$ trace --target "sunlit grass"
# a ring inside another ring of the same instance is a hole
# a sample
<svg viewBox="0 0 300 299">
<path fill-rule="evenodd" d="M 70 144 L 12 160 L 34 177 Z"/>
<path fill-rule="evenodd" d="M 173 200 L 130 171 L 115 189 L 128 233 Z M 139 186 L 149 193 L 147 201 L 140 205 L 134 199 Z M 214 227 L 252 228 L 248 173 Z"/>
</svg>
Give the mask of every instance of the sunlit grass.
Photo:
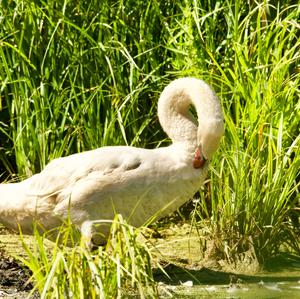
<svg viewBox="0 0 300 299">
<path fill-rule="evenodd" d="M 225 137 L 213 165 L 214 169 L 211 173 L 210 188 L 205 191 L 211 196 L 205 201 L 200 201 L 200 218 L 208 221 L 210 229 L 208 238 L 215 241 L 215 252 L 219 252 L 221 258 L 226 258 L 229 262 L 234 263 L 246 254 L 251 255 L 254 260 L 262 264 L 281 250 L 283 245 L 299 254 L 300 250 L 299 228 L 294 227 L 297 223 L 292 221 L 293 213 L 299 219 L 299 90 L 300 81 L 297 66 L 299 59 L 299 45 L 296 34 L 298 28 L 294 22 L 299 13 L 299 7 L 293 6 L 280 10 L 275 7 L 260 4 L 241 19 L 237 11 L 231 11 L 227 17 L 228 28 L 233 25 L 231 32 L 238 31 L 231 39 L 231 57 L 225 56 L 221 63 L 214 58 L 214 66 L 218 68 L 213 77 L 219 90 L 225 113 Z"/>
<path fill-rule="evenodd" d="M 123 220 L 121 215 L 116 215 L 111 227 L 111 231 L 106 245 L 93 251 L 86 247 L 83 239 L 81 243 L 70 239 L 72 235 L 76 234 L 71 225 L 66 225 L 62 227 L 58 240 L 51 248 L 45 246 L 44 241 L 44 236 L 40 235 L 36 229 L 34 234 L 36 242 L 32 244 L 33 248 L 28 246 L 24 240 L 23 245 L 29 259 L 21 259 L 24 263 L 33 273 L 34 282 L 36 287 L 32 292 L 37 290 L 42 298 L 120 298 L 131 295 L 141 298 L 149 297 L 154 298 L 158 297 L 156 285 L 153 278 L 151 264 L 151 256 L 150 251 L 147 246 L 137 239 L 139 231 L 129 225 Z M 68 243 L 72 247 L 67 247 Z"/>
</svg>

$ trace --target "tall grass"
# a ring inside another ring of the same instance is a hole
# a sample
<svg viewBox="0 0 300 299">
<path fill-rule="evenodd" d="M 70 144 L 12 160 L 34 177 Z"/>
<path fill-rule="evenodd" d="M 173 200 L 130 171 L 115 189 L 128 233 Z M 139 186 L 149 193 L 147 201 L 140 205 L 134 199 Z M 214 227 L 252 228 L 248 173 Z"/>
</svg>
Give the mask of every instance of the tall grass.
<svg viewBox="0 0 300 299">
<path fill-rule="evenodd" d="M 296 229 L 299 218 L 299 85 L 299 6 L 290 1 L 200 1 L 196 0 L 174 1 L 100 1 L 54 2 L 10 0 L 0 2 L 0 106 L 1 172 L 7 177 L 16 174 L 22 178 L 38 172 L 53 158 L 106 145 L 125 144 L 152 148 L 167 143 L 156 118 L 156 104 L 159 93 L 171 79 L 183 76 L 195 76 L 205 79 L 213 86 L 221 99 L 224 111 L 226 132 L 219 151 L 214 157 L 209 179 L 201 198 L 199 210 L 193 211 L 202 218 L 198 225 L 206 226 L 218 252 L 232 262 L 240 255 L 250 251 L 261 264 L 284 247 L 299 253 L 299 234 Z"/>
<path fill-rule="evenodd" d="M 2 138 L 8 143 L 5 148 L 8 155 L 13 157 L 11 160 L 2 154 L 1 158 L 6 166 L 15 162 L 16 167 L 6 167 L 11 174 L 17 170 L 19 176 L 28 176 L 39 171 L 51 160 L 56 157 L 105 145 L 128 144 L 144 146 L 150 142 L 158 142 L 151 136 L 156 135 L 157 127 L 153 131 L 149 125 L 152 119 L 157 96 L 154 92 L 157 87 L 155 83 L 163 73 L 159 68 L 167 62 L 151 59 L 152 55 L 157 58 L 162 51 L 160 45 L 148 36 L 159 36 L 160 26 L 157 12 L 159 8 L 154 1 L 149 5 L 139 1 L 137 5 L 130 4 L 123 6 L 121 1 L 106 1 L 74 4 L 66 1 L 60 3 L 33 1 L 8 1 L 7 5 L 1 3 L 1 36 L 0 59 L 2 117 L 7 119 L 1 126 Z M 145 129 L 142 140 L 140 136 Z M 157 18 L 152 18 L 153 13 Z"/>
<path fill-rule="evenodd" d="M 251 252 L 254 259 L 263 264 L 265 260 L 278 253 L 283 244 L 299 253 L 300 246 L 299 233 L 295 227 L 299 221 L 292 223 L 290 216 L 294 214 L 299 220 L 299 138 L 299 51 L 300 45 L 298 41 L 299 27 L 295 21 L 299 16 L 299 6 L 276 7 L 270 4 L 262 3 L 245 12 L 245 4 L 236 2 L 235 6 L 222 7 L 228 29 L 226 45 L 231 45 L 230 49 L 224 48 L 224 54 L 228 51 L 232 55 L 224 56 L 223 61 L 218 61 L 211 48 L 207 47 L 207 51 L 216 70 L 212 76 L 223 102 L 225 114 L 226 131 L 223 145 L 214 161 L 215 170 L 211 174 L 210 191 L 210 200 L 211 210 L 204 204 L 208 201 L 202 201 L 201 211 L 206 211 L 205 216 L 210 218 L 209 225 L 211 229 L 209 238 L 215 240 L 216 251 L 220 252 L 233 263 L 240 253 Z"/>
<path fill-rule="evenodd" d="M 35 238 L 36 242 L 31 247 L 23 240 L 23 246 L 27 253 L 29 259 L 23 259 L 24 264 L 27 265 L 32 272 L 36 287 L 31 292 L 38 291 L 42 299 L 43 298 L 122 298 L 132 296 L 137 296 L 140 298 L 157 298 L 158 296 L 156 285 L 154 282 L 151 267 L 151 255 L 149 249 L 137 239 L 139 231 L 128 225 L 123 219 L 121 215 L 116 215 L 111 227 L 110 235 L 107 243 L 105 247 L 100 247 L 96 250 L 92 252 L 85 245 L 84 239 L 80 246 L 72 237 L 75 232 L 69 222 L 63 226 L 58 238 L 61 242 L 54 244 L 49 256 L 49 250 L 43 241 L 43 237 L 35 230 Z M 73 245 L 72 248 L 66 246 L 67 242 Z"/>
</svg>

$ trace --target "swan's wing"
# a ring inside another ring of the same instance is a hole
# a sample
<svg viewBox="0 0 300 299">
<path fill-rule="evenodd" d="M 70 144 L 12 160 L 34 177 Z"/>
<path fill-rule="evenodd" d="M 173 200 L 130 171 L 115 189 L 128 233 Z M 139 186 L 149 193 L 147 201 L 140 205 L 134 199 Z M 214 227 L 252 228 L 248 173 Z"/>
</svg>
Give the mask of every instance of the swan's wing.
<svg viewBox="0 0 300 299">
<path fill-rule="evenodd" d="M 148 152 L 148 150 L 130 147 L 104 147 L 99 149 L 56 159 L 49 163 L 42 172 L 24 181 L 27 187 L 27 195 L 46 199 L 51 197 L 51 201 L 56 201 L 58 197 L 62 192 L 75 186 L 78 181 L 86 180 L 91 184 L 108 184 L 112 185 L 119 180 L 115 178 L 125 177 L 125 173 L 131 171 L 140 167 L 144 156 L 143 152 Z M 97 186 L 98 190 L 101 186 Z M 69 194 L 72 190 L 68 190 Z"/>
</svg>

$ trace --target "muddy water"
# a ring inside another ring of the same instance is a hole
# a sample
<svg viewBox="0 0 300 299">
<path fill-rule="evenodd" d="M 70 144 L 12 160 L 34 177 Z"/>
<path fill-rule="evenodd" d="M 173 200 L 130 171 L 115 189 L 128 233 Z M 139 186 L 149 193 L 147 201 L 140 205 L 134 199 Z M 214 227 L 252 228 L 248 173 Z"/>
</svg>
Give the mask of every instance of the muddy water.
<svg viewBox="0 0 300 299">
<path fill-rule="evenodd" d="M 258 298 L 261 299 L 300 299 L 300 283 L 294 282 L 285 282 L 285 281 L 273 283 L 272 282 L 266 283 L 262 281 L 260 283 L 254 284 L 223 285 L 209 285 L 188 287 L 184 286 L 177 287 L 177 289 L 173 289 L 173 298 L 220 298 L 241 299 L 239 298 L 248 299 Z"/>
<path fill-rule="evenodd" d="M 244 269 L 244 274 L 234 272 L 210 269 L 204 267 L 200 269 L 187 269 L 181 266 L 169 265 L 164 268 L 169 275 L 169 278 L 163 277 L 157 277 L 163 284 L 166 290 L 165 295 L 172 295 L 173 298 L 211 298 L 250 299 L 254 298 L 259 299 L 300 299 L 300 258 L 286 254 L 277 258 L 276 265 L 272 265 L 267 270 L 250 274 L 245 274 L 247 269 Z"/>
</svg>

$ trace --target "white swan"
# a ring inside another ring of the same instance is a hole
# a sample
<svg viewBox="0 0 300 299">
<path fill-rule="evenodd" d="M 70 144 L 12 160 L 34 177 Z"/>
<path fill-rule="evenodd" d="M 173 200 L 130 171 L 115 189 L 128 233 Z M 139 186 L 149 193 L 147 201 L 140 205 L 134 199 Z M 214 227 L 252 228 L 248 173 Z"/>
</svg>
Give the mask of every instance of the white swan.
<svg viewBox="0 0 300 299">
<path fill-rule="evenodd" d="M 172 140 L 172 145 L 151 150 L 126 146 L 105 147 L 56 159 L 49 163 L 43 171 L 19 183 L 0 184 L 0 222 L 10 228 L 17 229 L 19 224 L 25 233 L 32 233 L 32 224 L 35 219 L 47 230 L 59 226 L 62 219 L 66 219 L 70 213 L 72 222 L 80 228 L 83 235 L 90 241 L 102 243 L 108 233 L 109 227 L 98 227 L 97 220 L 113 219 L 115 213 L 119 213 L 133 225 L 140 226 L 155 214 L 158 218 L 164 216 L 174 211 L 193 196 L 200 187 L 206 176 L 208 168 L 208 161 L 217 149 L 224 130 L 222 110 L 218 98 L 209 86 L 202 81 L 194 78 L 181 78 L 170 83 L 161 94 L 158 104 L 158 114 L 161 125 L 164 130 Z M 198 123 L 189 111 L 190 104 L 195 107 L 198 118 Z M 99 230 L 102 235 L 98 239 L 94 237 Z"/>
</svg>

